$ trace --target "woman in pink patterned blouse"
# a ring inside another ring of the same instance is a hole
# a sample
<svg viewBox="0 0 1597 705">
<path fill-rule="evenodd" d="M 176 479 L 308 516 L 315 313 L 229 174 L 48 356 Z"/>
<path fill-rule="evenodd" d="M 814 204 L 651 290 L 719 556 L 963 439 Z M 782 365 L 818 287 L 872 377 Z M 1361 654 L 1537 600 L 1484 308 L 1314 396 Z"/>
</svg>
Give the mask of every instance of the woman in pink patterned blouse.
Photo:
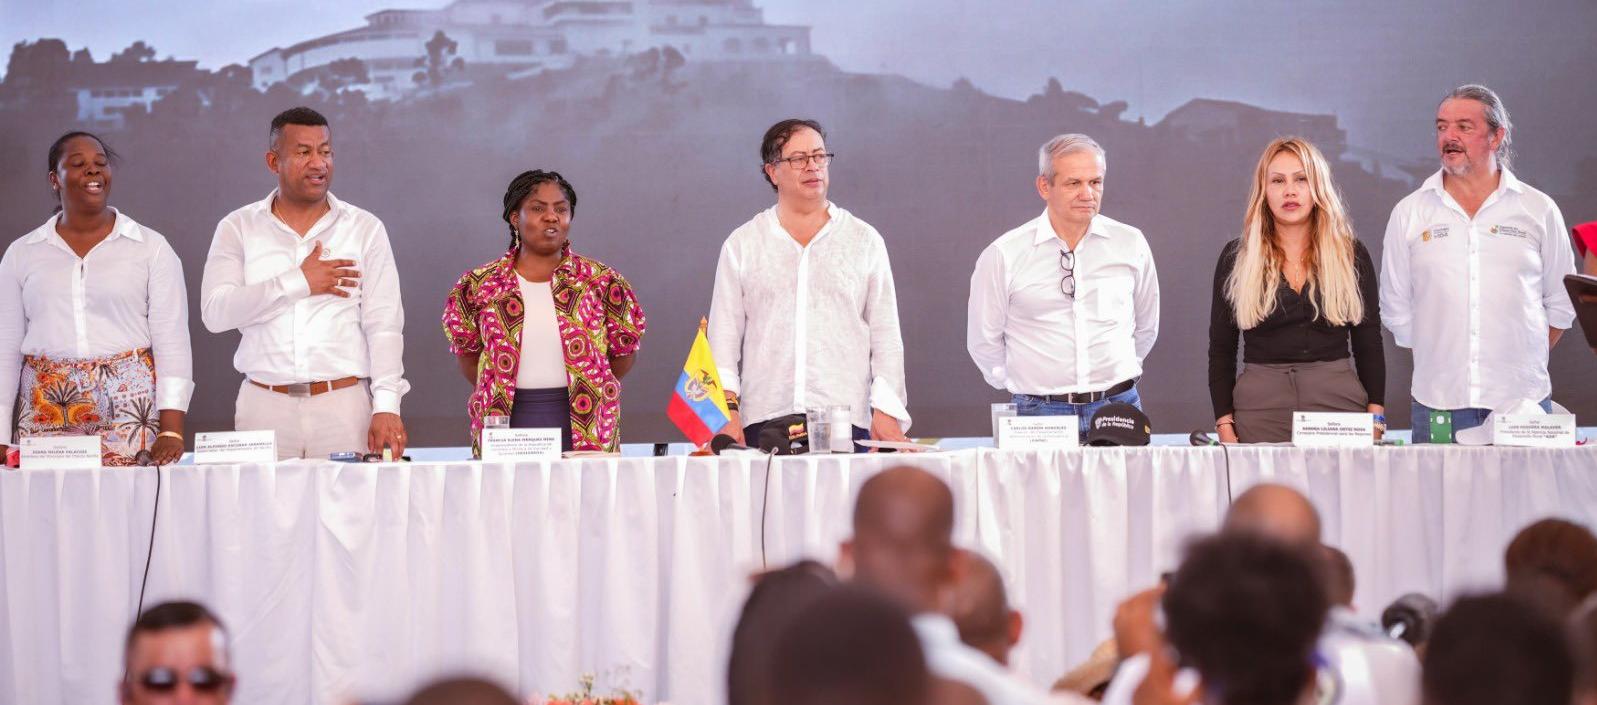
<svg viewBox="0 0 1597 705">
<path fill-rule="evenodd" d="M 443 316 L 443 327 L 465 377 L 476 386 L 468 403 L 474 455 L 480 455 L 480 434 L 485 416 L 509 416 L 511 427 L 556 427 L 564 429 L 564 450 L 619 451 L 620 379 L 632 368 L 645 328 L 645 316 L 628 281 L 608 266 L 570 251 L 568 233 L 577 200 L 573 187 L 557 173 L 537 170 L 521 173 L 511 183 L 504 198 L 504 217 L 511 231 L 511 248 L 504 256 L 465 273 L 450 293 Z"/>
</svg>

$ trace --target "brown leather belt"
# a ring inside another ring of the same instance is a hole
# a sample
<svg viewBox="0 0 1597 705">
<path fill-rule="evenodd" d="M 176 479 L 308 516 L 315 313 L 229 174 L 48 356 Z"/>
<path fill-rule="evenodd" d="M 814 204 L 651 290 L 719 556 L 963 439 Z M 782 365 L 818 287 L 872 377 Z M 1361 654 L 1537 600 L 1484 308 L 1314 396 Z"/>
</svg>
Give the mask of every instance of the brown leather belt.
<svg viewBox="0 0 1597 705">
<path fill-rule="evenodd" d="M 359 377 L 352 376 L 333 380 L 283 385 L 269 385 L 252 380 L 248 380 L 253 384 L 264 389 L 296 397 L 307 397 L 353 386 L 361 382 Z"/>
</svg>

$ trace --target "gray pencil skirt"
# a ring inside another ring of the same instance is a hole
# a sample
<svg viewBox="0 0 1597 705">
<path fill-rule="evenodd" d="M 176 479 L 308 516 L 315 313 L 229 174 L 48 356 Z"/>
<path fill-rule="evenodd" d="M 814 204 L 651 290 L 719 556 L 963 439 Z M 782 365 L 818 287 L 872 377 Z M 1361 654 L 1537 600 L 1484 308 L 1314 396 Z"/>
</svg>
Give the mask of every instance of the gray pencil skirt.
<svg viewBox="0 0 1597 705">
<path fill-rule="evenodd" d="M 1246 443 L 1287 442 L 1291 440 L 1293 411 L 1348 412 L 1363 412 L 1367 410 L 1368 396 L 1349 359 L 1303 363 L 1247 363 L 1237 380 L 1233 394 L 1235 428 L 1239 441 Z"/>
</svg>

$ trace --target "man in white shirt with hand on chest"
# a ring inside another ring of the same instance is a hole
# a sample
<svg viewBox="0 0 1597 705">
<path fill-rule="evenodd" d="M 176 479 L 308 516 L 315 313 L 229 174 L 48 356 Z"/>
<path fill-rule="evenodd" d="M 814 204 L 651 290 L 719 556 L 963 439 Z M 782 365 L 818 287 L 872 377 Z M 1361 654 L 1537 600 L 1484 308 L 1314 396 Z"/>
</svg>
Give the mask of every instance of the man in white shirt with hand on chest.
<svg viewBox="0 0 1597 705">
<path fill-rule="evenodd" d="M 1110 402 L 1142 406 L 1136 383 L 1142 372 L 1142 362 L 1156 341 L 1159 323 L 1159 288 L 1152 254 L 1141 231 L 1100 214 L 1107 158 L 1102 147 L 1086 134 L 1063 134 L 1041 146 L 1036 186 L 1047 207 L 1042 215 L 998 238 L 981 253 L 971 279 L 967 327 L 967 350 L 990 386 L 1011 392 L 1019 415 L 1075 415 L 1084 439 L 1095 411 Z"/>
<path fill-rule="evenodd" d="M 246 377 L 238 393 L 235 429 L 275 431 L 279 458 L 324 458 L 333 452 L 392 449 L 395 458 L 403 454 L 407 436 L 400 415 L 400 400 L 410 387 L 403 377 L 403 314 L 398 277 L 385 227 L 372 213 L 337 200 L 329 191 L 333 170 L 330 129 L 324 116 L 300 106 L 281 113 L 272 120 L 266 164 L 278 177 L 278 187 L 265 199 L 234 211 L 219 223 L 203 272 L 201 302 L 203 324 L 214 333 L 238 328 L 242 336 L 233 364 Z"/>
<path fill-rule="evenodd" d="M 771 126 L 762 140 L 762 171 L 777 194 L 777 203 L 735 230 L 723 245 L 717 267 L 707 335 L 733 414 L 725 434 L 754 444 L 763 425 L 774 418 L 829 406 L 849 406 L 855 440 L 908 441 L 904 433 L 910 425 L 905 388 L 903 350 L 893 278 L 883 237 L 871 226 L 828 200 L 830 154 L 821 126 L 813 120 L 788 119 Z"/>
<path fill-rule="evenodd" d="M 1394 207 L 1384 237 L 1380 289 L 1382 319 L 1399 346 L 1413 349 L 1412 424 L 1414 443 L 1430 442 L 1433 423 L 1439 440 L 1448 440 L 1448 433 L 1482 425 L 1491 412 L 1531 400 L 1550 408 L 1551 382 L 1548 367 L 1550 348 L 1573 323 L 1574 311 L 1561 279 L 1575 271 L 1572 244 L 1559 207 L 1547 195 L 1518 180 L 1510 170 L 1512 123 L 1500 97 L 1484 85 L 1465 85 L 1451 90 L 1438 107 L 1435 126 L 1441 169 Z"/>
</svg>

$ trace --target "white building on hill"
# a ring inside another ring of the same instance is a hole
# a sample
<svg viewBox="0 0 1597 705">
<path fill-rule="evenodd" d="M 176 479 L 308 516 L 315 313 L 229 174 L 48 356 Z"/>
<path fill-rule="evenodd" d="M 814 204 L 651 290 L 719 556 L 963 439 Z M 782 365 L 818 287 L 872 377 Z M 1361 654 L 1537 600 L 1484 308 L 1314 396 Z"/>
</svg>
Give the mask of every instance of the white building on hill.
<svg viewBox="0 0 1597 705">
<path fill-rule="evenodd" d="M 458 58 L 465 67 L 522 71 L 568 67 L 579 56 L 627 55 L 654 47 L 673 47 L 689 61 L 770 61 L 810 55 L 809 27 L 766 25 L 762 11 L 749 0 L 456 0 L 440 10 L 385 10 L 368 15 L 366 26 L 263 52 L 249 61 L 255 87 L 262 90 L 291 79 L 301 80 L 337 61 L 354 58 L 364 63 L 370 81 L 361 87 L 373 98 L 394 98 L 416 88 L 426 77 L 426 44 L 439 30 L 458 45 L 454 54 L 444 58 L 446 66 Z"/>
</svg>

